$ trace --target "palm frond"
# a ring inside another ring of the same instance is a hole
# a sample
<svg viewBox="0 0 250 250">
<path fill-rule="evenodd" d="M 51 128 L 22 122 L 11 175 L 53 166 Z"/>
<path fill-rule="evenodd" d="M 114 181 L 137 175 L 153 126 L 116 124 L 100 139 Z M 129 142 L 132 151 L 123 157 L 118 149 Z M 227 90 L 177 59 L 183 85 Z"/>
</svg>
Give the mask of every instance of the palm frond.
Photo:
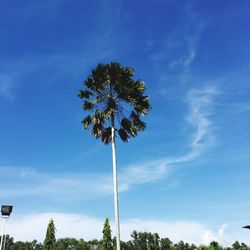
<svg viewBox="0 0 250 250">
<path fill-rule="evenodd" d="M 84 129 L 88 129 L 90 124 L 92 123 L 92 119 L 90 115 L 89 115 L 85 117 L 82 122 L 83 124 Z"/>
<path fill-rule="evenodd" d="M 130 135 L 134 137 L 137 135 L 137 132 L 135 127 L 132 122 L 128 119 L 127 118 L 123 118 L 121 122 L 121 125 L 123 129 L 125 129 L 126 132 Z"/>
<path fill-rule="evenodd" d="M 81 99 L 84 98 L 89 99 L 89 98 L 92 94 L 92 92 L 88 90 L 83 90 L 85 91 L 81 90 L 80 90 L 78 95 L 80 99 L 81 97 Z"/>
<path fill-rule="evenodd" d="M 121 128 L 118 130 L 118 132 L 120 137 L 123 142 L 128 142 L 129 137 L 125 129 Z"/>
<path fill-rule="evenodd" d="M 105 144 L 109 144 L 112 139 L 111 132 L 111 127 L 109 127 L 105 129 L 102 131 L 102 138 L 101 138 L 103 143 Z"/>
<path fill-rule="evenodd" d="M 94 104 L 90 101 L 85 100 L 83 104 L 82 108 L 84 111 L 88 110 L 92 110 L 94 106 Z"/>
<path fill-rule="evenodd" d="M 100 123 L 96 123 L 93 125 L 92 132 L 91 130 L 92 135 L 96 138 L 98 138 L 102 136 L 102 132 L 103 128 L 101 124 Z"/>
<path fill-rule="evenodd" d="M 135 106 L 135 110 L 142 115 L 144 115 L 145 116 L 148 112 L 150 110 L 149 97 L 147 96 L 140 96 L 140 98 L 136 99 L 136 102 L 134 106 Z"/>
</svg>

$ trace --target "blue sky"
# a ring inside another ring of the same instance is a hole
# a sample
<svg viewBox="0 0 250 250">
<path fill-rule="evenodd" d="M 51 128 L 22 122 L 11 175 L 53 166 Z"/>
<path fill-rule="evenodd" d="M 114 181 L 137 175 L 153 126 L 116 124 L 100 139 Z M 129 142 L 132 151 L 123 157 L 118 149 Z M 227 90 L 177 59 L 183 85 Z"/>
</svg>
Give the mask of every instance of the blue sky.
<svg viewBox="0 0 250 250">
<path fill-rule="evenodd" d="M 146 119 L 147 130 L 126 144 L 118 142 L 117 149 L 120 198 L 121 239 L 127 240 L 132 229 L 156 232 L 175 241 L 183 240 L 198 243 L 207 243 L 211 240 L 217 240 L 226 246 L 236 239 L 250 244 L 249 233 L 240 227 L 250 223 L 249 179 L 250 141 L 249 127 L 250 123 L 250 49 L 249 42 L 250 4 L 248 0 L 236 1 L 183 1 L 179 0 L 133 1 L 106 0 L 80 1 L 12 1 L 2 0 L 0 11 L 0 109 L 1 116 L 0 129 L 0 167 L 1 173 L 0 202 L 15 205 L 8 227 L 9 233 L 21 240 L 43 239 L 48 219 L 53 217 L 57 226 L 57 237 L 69 236 L 87 239 L 100 238 L 104 217 L 109 217 L 113 225 L 113 208 L 111 147 L 102 144 L 81 128 L 81 120 L 84 115 L 81 109 L 81 101 L 77 96 L 83 81 L 97 64 L 117 61 L 126 66 L 133 66 L 137 72 L 135 77 L 144 80 L 151 101 L 152 109 Z"/>
</svg>

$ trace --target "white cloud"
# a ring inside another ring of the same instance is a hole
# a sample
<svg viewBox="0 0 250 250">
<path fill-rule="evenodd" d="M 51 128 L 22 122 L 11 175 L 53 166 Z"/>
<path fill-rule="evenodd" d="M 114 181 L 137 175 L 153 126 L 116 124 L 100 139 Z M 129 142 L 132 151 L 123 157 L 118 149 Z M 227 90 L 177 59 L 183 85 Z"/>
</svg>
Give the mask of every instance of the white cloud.
<svg viewBox="0 0 250 250">
<path fill-rule="evenodd" d="M 227 224 L 223 224 L 216 233 L 210 230 L 206 230 L 202 235 L 202 240 L 203 244 L 208 244 L 212 241 L 216 241 L 223 245 L 229 245 L 230 241 L 228 236 L 225 233 L 225 229 L 226 229 L 228 225 Z"/>
<path fill-rule="evenodd" d="M 52 213 L 43 213 L 39 214 L 35 214 L 18 216 L 19 215 L 13 215 L 13 220 L 11 219 L 9 220 L 7 229 L 6 233 L 8 233 L 13 236 L 15 240 L 20 240 L 24 241 L 27 240 L 32 241 L 30 240 L 36 239 L 41 242 L 44 240 L 45 235 L 47 226 L 49 219 L 53 219 L 55 223 L 57 231 L 56 238 L 70 237 L 83 238 L 87 240 L 101 237 L 101 234 L 103 222 L 99 219 L 93 217 L 89 217 L 84 215 L 74 214 Z"/>
<path fill-rule="evenodd" d="M 47 226 L 49 219 L 53 218 L 57 230 L 56 235 L 57 238 L 69 237 L 82 238 L 86 240 L 90 240 L 96 238 L 101 240 L 104 218 L 101 219 L 80 214 L 54 213 L 39 213 L 41 214 L 21 215 L 22 216 L 14 215 L 8 221 L 6 232 L 14 237 L 15 240 L 29 241 L 36 239 L 41 242 L 44 240 Z M 134 219 L 121 220 L 121 232 L 122 240 L 128 241 L 133 230 L 140 231 L 157 232 L 162 237 L 167 237 L 174 242 L 182 240 L 186 242 L 198 244 L 208 244 L 212 241 L 215 240 L 224 245 L 228 245 L 238 239 L 239 233 L 230 238 L 226 233 L 227 225 L 221 225 L 218 230 L 213 231 L 203 224 L 195 221 L 177 221 L 157 220 L 143 219 L 138 218 Z M 115 230 L 114 223 L 111 220 L 111 228 L 114 233 Z"/>
<path fill-rule="evenodd" d="M 97 195 L 100 194 L 104 195 L 112 193 L 112 175 L 91 175 L 83 173 L 67 173 L 63 174 L 57 173 L 54 174 L 39 172 L 34 169 L 21 167 L 17 168 L 13 167 L 1 167 L 0 169 L 3 177 L 7 177 L 8 183 L 12 182 L 12 189 L 7 188 L 3 180 L 0 185 L 2 191 L 0 197 L 24 197 L 36 195 L 52 196 L 56 195 L 62 198 L 69 197 L 72 199 L 78 198 L 80 193 L 83 197 L 91 196 L 93 193 Z"/>
<path fill-rule="evenodd" d="M 130 189 L 132 186 L 136 185 L 155 181 L 167 174 L 168 170 L 168 166 L 166 161 L 164 160 L 157 160 L 159 161 L 154 161 L 143 163 L 145 164 L 132 165 L 124 169 L 121 173 L 119 178 L 120 186 L 120 190 L 122 191 Z"/>
</svg>

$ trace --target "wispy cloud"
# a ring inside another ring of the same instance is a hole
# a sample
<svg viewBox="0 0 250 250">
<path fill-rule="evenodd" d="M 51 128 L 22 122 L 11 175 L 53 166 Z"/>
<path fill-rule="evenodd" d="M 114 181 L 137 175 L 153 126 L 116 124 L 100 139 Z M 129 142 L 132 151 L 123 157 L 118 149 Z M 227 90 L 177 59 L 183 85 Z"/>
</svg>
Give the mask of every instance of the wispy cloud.
<svg viewBox="0 0 250 250">
<path fill-rule="evenodd" d="M 212 128 L 212 121 L 208 118 L 212 114 L 213 106 L 213 100 L 215 96 L 218 92 L 215 87 L 210 86 L 200 90 L 195 89 L 189 92 L 188 99 L 190 105 L 191 111 L 186 120 L 196 128 L 196 132 L 193 134 L 191 142 L 191 152 L 188 154 L 194 157 L 200 154 L 203 149 L 209 147 L 213 143 Z"/>
<path fill-rule="evenodd" d="M 166 36 L 163 39 L 156 41 L 152 39 L 147 39 L 145 47 L 146 47 L 145 51 L 148 55 L 149 59 L 159 66 L 162 65 L 165 67 L 165 72 L 167 69 L 168 74 L 175 74 L 179 76 L 179 80 L 181 81 L 185 80 L 183 78 L 190 73 L 190 67 L 197 54 L 197 48 L 199 44 L 200 38 L 205 26 L 205 22 L 195 11 L 191 3 L 184 3 L 181 8 L 182 18 L 182 22 L 176 22 L 176 25 L 174 29 L 169 29 Z"/>
<path fill-rule="evenodd" d="M 1 69 L 0 70 L 0 97 L 10 100 L 13 100 L 20 89 L 30 83 L 28 79 L 32 76 L 37 75 L 41 75 L 41 77 L 33 78 L 32 83 L 38 90 L 45 89 L 54 84 L 58 84 L 58 82 L 67 84 L 66 78 L 74 79 L 77 74 L 79 76 L 82 69 L 86 67 L 86 65 L 90 63 L 94 63 L 99 60 L 100 61 L 104 60 L 111 53 L 110 49 L 105 50 L 102 46 L 96 46 L 99 48 L 94 51 L 88 51 L 86 47 L 82 49 L 81 53 L 73 54 L 75 53 L 70 54 L 57 52 L 50 54 L 28 56 L 20 57 L 17 62 L 8 63 L 0 62 Z M 92 59 L 82 59 L 83 58 L 90 58 Z"/>
<path fill-rule="evenodd" d="M 197 31 L 191 36 L 187 36 L 184 40 L 186 41 L 184 45 L 182 45 L 185 49 L 183 54 L 177 58 L 176 58 L 172 60 L 168 63 L 168 67 L 171 71 L 172 70 L 175 68 L 179 68 L 182 72 L 182 74 L 186 74 L 189 73 L 190 68 L 189 68 L 194 59 L 196 55 L 197 46 L 199 39 L 201 31 L 201 28 L 197 29 Z"/>
<path fill-rule="evenodd" d="M 198 157 L 207 149 L 213 145 L 214 141 L 212 132 L 213 126 L 211 119 L 209 118 L 212 114 L 213 100 L 216 94 L 218 93 L 215 87 L 210 86 L 200 90 L 194 89 L 189 92 L 187 100 L 190 107 L 190 112 L 187 117 L 187 121 L 195 128 L 195 131 L 191 137 L 190 144 L 189 143 L 190 151 L 185 154 L 178 157 L 168 157 L 145 163 L 146 164 L 140 164 L 129 167 L 122 172 L 121 178 L 123 186 L 126 190 L 133 185 L 142 183 L 151 182 L 165 177 L 169 173 L 171 168 L 177 164 L 181 164 L 189 162 L 194 160 Z"/>
<path fill-rule="evenodd" d="M 147 183 L 153 182 L 159 179 L 166 178 L 172 168 L 177 164 L 183 164 L 194 160 L 207 148 L 211 146 L 213 141 L 212 130 L 212 120 L 209 118 L 212 113 L 213 99 L 217 92 L 214 87 L 208 87 L 201 90 L 191 90 L 188 95 L 187 102 L 190 108 L 190 112 L 187 116 L 187 122 L 196 130 L 190 138 L 189 148 L 191 149 L 187 153 L 178 157 L 168 157 L 128 166 L 119 172 L 119 187 L 120 191 L 126 191 L 137 185 Z M 94 194 L 99 195 L 107 195 L 112 193 L 112 174 L 103 174 L 69 173 L 55 173 L 52 175 L 48 173 L 39 172 L 34 169 L 9 167 L 1 167 L 1 172 L 8 177 L 8 180 L 12 180 L 13 185 L 11 190 L 7 188 L 4 182 L 0 183 L 2 197 L 7 196 L 12 197 L 38 195 L 55 195 L 63 197 L 61 198 L 69 197 L 72 199 L 79 199 L 79 197 L 90 197 Z"/>
<path fill-rule="evenodd" d="M 180 43 L 178 49 L 183 52 L 179 57 L 175 58 L 171 61 L 168 63 L 169 69 L 178 68 L 181 70 L 182 76 L 189 74 L 190 70 L 190 66 L 194 59 L 195 59 L 197 51 L 197 48 L 200 38 L 205 26 L 205 23 L 203 19 L 194 11 L 193 6 L 191 2 L 190 2 L 183 6 L 184 10 L 184 12 L 186 15 L 187 22 L 183 23 L 184 27 L 183 28 L 183 33 L 178 35 L 183 37 L 182 38 L 183 43 Z M 169 38 L 173 41 L 172 44 L 175 44 L 176 38 L 171 39 L 171 37 Z"/>
<path fill-rule="evenodd" d="M 13 100 L 13 95 L 12 90 L 15 84 L 15 80 L 12 78 L 14 77 L 9 74 L 4 74 L 0 75 L 0 97 L 6 98 L 10 100 Z"/>
<path fill-rule="evenodd" d="M 95 238 L 100 239 L 102 238 L 103 219 L 81 214 L 51 213 L 38 213 L 40 214 L 22 215 L 13 215 L 9 221 L 7 229 L 7 233 L 10 231 L 15 240 L 29 241 L 36 239 L 41 242 L 44 241 L 46 229 L 49 219 L 53 218 L 57 229 L 56 234 L 57 238 L 69 237 L 82 238 L 86 240 L 90 240 Z M 217 230 L 213 230 L 204 224 L 196 221 L 178 221 L 156 220 L 148 219 L 134 218 L 121 221 L 122 226 L 121 231 L 122 239 L 127 241 L 131 239 L 130 235 L 133 230 L 142 231 L 155 232 L 159 233 L 160 237 L 169 237 L 173 242 L 177 242 L 183 240 L 186 242 L 198 244 L 207 244 L 214 240 L 218 241 L 220 244 L 227 245 L 231 244 L 235 239 L 236 241 L 238 235 L 229 238 L 226 232 L 228 228 L 227 225 L 221 225 Z M 113 221 L 111 221 L 111 226 L 113 233 L 115 228 Z M 35 225 L 36 230 L 33 229 Z"/>
<path fill-rule="evenodd" d="M 58 173 L 53 174 L 44 172 L 39 172 L 35 169 L 23 167 L 1 167 L 2 176 L 8 179 L 8 183 L 12 183 L 11 188 L 7 187 L 3 180 L 0 185 L 2 190 L 0 197 L 27 197 L 36 195 L 45 196 L 60 196 L 63 200 L 65 197 L 73 199 L 79 199 L 79 194 L 81 194 L 81 197 L 88 197 L 94 194 L 98 195 L 99 194 L 106 195 L 112 192 L 112 175 L 93 175 L 81 173 L 74 174 L 68 172 L 64 174 Z"/>
</svg>

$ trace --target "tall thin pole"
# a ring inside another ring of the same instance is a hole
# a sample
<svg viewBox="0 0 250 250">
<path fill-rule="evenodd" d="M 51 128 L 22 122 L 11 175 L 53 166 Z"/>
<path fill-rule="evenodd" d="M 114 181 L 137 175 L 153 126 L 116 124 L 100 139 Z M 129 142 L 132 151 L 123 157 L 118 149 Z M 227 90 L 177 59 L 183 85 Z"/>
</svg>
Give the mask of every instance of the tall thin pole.
<svg viewBox="0 0 250 250">
<path fill-rule="evenodd" d="M 120 230 L 119 217 L 118 198 L 118 187 L 117 172 L 116 153 L 115 135 L 114 120 L 114 116 L 111 117 L 112 129 L 111 127 L 112 133 L 112 152 L 113 168 L 113 172 L 114 190 L 114 199 L 115 217 L 116 235 L 116 240 L 117 250 L 120 250 Z"/>
<path fill-rule="evenodd" d="M 5 233 L 4 237 L 3 250 L 6 250 L 6 241 L 7 235 Z"/>
<path fill-rule="evenodd" d="M 4 220 L 3 225 L 1 238 L 0 249 L 1 250 L 2 250 L 3 240 L 4 236 L 4 232 L 7 219 L 7 217 L 3 217 Z"/>
</svg>

